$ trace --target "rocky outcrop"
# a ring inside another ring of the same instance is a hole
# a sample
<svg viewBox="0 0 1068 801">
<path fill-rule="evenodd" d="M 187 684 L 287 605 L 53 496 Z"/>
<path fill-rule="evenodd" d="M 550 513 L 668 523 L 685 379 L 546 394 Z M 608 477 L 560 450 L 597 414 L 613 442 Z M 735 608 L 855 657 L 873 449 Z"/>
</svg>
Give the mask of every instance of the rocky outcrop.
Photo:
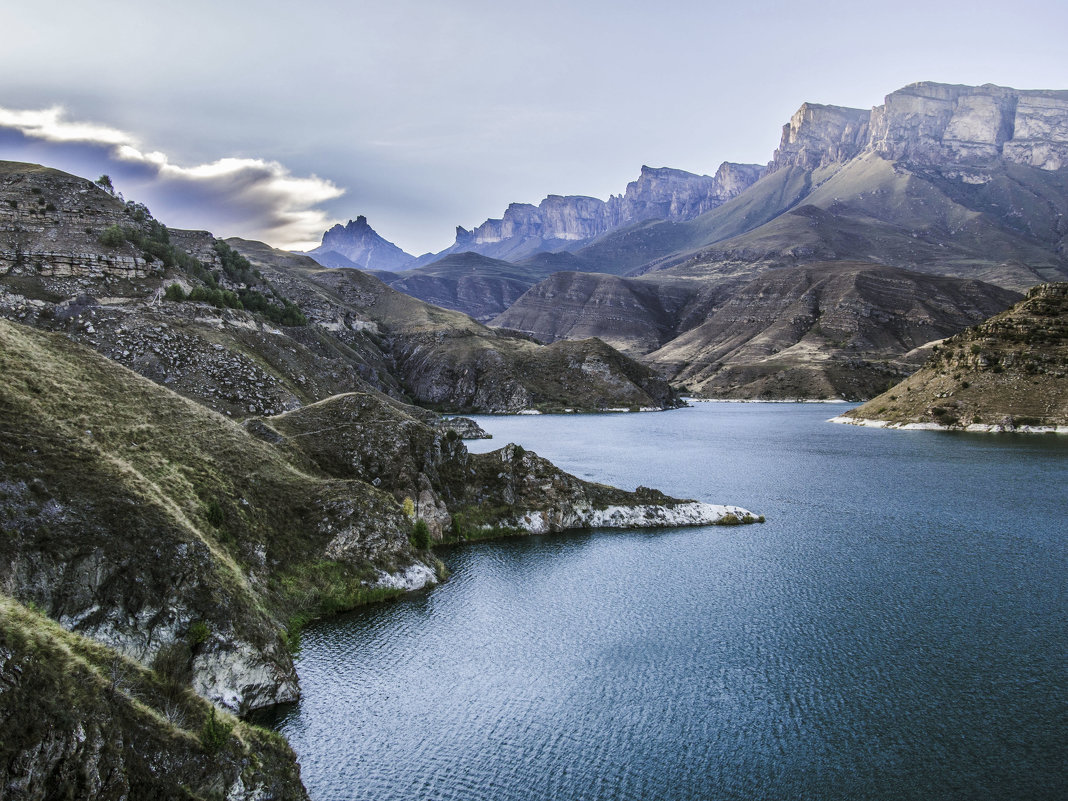
<svg viewBox="0 0 1068 801">
<path fill-rule="evenodd" d="M 458 227 L 455 245 L 446 252 L 472 251 L 497 258 L 516 260 L 541 250 L 567 250 L 608 230 L 610 223 L 610 212 L 604 201 L 591 197 L 549 195 L 537 206 L 525 203 L 511 203 L 501 218 L 488 220 L 470 231 Z"/>
<path fill-rule="evenodd" d="M 623 196 L 611 196 L 608 205 L 613 228 L 651 219 L 681 221 L 692 219 L 722 204 L 746 189 L 763 174 L 764 168 L 758 165 L 738 164 L 723 162 L 714 177 L 696 175 L 677 169 L 642 166 L 639 178 L 628 184 Z"/>
<path fill-rule="evenodd" d="M 922 368 L 903 382 L 835 420 L 839 422 L 885 427 L 947 429 L 987 432 L 1015 431 L 1068 433 L 1068 282 L 1032 287 L 1025 299 L 989 320 L 938 343 Z"/>
<path fill-rule="evenodd" d="M 951 335 L 1010 305 L 1019 295 L 981 282 L 936 277 L 877 265 L 855 264 L 821 264 L 771 271 L 738 289 L 712 311 L 707 320 L 646 357 L 646 361 L 702 397 L 789 399 L 800 398 L 869 398 L 917 368 L 903 356 L 922 344 Z"/>
<path fill-rule="evenodd" d="M 445 539 L 479 539 L 487 536 L 541 534 L 573 529 L 680 527 L 764 522 L 762 518 L 742 508 L 671 498 L 656 490 L 642 487 L 630 492 L 584 481 L 561 471 L 546 460 L 513 443 L 496 451 L 469 456 L 468 469 L 472 477 L 466 486 L 462 502 L 453 509 Z"/>
<path fill-rule="evenodd" d="M 414 263 L 415 258 L 381 236 L 370 227 L 365 216 L 361 215 L 344 225 L 337 224 L 324 233 L 321 245 L 307 254 L 323 265 L 329 267 L 353 267 L 369 270 L 393 271 L 406 269 Z"/>
<path fill-rule="evenodd" d="M 103 243 L 100 236 L 111 226 L 137 227 L 142 224 L 133 216 L 137 204 L 125 204 L 90 181 L 36 165 L 14 162 L 0 162 L 0 275 L 18 273 L 40 275 L 72 287 L 81 279 L 96 281 L 127 279 L 135 280 L 163 274 L 163 263 L 152 259 L 128 242 Z"/>
<path fill-rule="evenodd" d="M 414 516 L 426 521 L 434 539 L 447 541 L 501 533 L 547 533 L 579 528 L 624 528 L 690 526 L 756 521 L 745 509 L 676 499 L 644 487 L 633 493 L 580 480 L 513 443 L 488 454 L 470 454 L 455 431 L 436 429 L 407 415 L 403 408 L 370 395 L 354 394 L 340 396 L 293 412 L 260 421 L 269 441 L 282 451 L 307 460 L 320 472 L 341 479 L 358 479 L 389 490 L 399 503 L 410 499 Z"/>
<path fill-rule="evenodd" d="M 781 143 L 769 165 L 769 170 L 773 171 L 792 166 L 807 170 L 813 170 L 830 164 L 844 162 L 858 155 L 868 143 L 871 112 L 839 106 L 804 103 L 783 128 Z"/>
</svg>

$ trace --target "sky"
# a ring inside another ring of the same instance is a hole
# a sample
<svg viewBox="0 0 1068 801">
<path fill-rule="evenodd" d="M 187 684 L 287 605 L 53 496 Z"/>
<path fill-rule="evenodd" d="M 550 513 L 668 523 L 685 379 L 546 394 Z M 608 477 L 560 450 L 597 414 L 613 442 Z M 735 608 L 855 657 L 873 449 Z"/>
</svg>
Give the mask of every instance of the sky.
<svg viewBox="0 0 1068 801">
<path fill-rule="evenodd" d="M 767 163 L 779 141 L 782 126 L 804 101 L 870 109 L 891 92 L 917 80 L 1068 90 L 1068 4 L 1062 0 L 846 2 L 755 0 L 740 2 L 549 0 L 521 3 L 456 0 L 188 2 L 166 4 L 112 0 L 3 3 L 4 46 L 0 50 L 0 159 L 41 163 L 93 179 L 107 173 L 126 198 L 144 203 L 171 227 L 207 229 L 220 236 L 243 236 L 293 250 L 315 247 L 328 227 L 363 214 L 379 233 L 415 255 L 450 246 L 457 225 L 472 228 L 516 202 L 537 203 L 548 194 L 619 195 L 645 164 L 712 175 L 722 161 Z"/>
</svg>

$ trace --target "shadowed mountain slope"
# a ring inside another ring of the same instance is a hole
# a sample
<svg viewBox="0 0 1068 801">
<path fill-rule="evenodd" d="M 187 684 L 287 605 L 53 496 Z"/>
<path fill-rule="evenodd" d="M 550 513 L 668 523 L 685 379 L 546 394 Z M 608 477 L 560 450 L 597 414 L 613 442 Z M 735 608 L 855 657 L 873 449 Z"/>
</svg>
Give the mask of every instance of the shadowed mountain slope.
<svg viewBox="0 0 1068 801">
<path fill-rule="evenodd" d="M 395 289 L 406 294 L 437 306 L 462 312 L 481 322 L 486 322 L 505 310 L 532 285 L 550 273 L 530 264 L 518 265 L 472 252 L 451 254 L 424 266 L 392 273 L 378 271 L 374 275 Z"/>
<path fill-rule="evenodd" d="M 744 398 L 868 398 L 916 368 L 904 355 L 930 341 L 947 336 L 986 318 L 1008 305 L 1020 296 L 983 282 L 937 277 L 869 264 L 833 263 L 770 271 L 735 291 L 712 312 L 706 321 L 644 357 L 648 362 L 701 396 Z"/>
</svg>

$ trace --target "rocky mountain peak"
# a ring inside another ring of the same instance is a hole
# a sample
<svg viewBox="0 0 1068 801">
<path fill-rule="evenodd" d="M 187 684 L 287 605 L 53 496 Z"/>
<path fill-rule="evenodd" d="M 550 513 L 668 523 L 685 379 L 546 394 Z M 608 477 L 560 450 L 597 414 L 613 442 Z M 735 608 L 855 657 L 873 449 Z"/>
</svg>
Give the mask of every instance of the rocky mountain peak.
<svg viewBox="0 0 1068 801">
<path fill-rule="evenodd" d="M 783 129 L 782 139 L 770 165 L 772 171 L 790 166 L 813 169 L 848 160 L 864 152 L 873 152 L 887 159 L 925 166 L 963 165 L 984 166 L 1001 160 L 1052 170 L 1068 165 L 1068 91 L 1021 90 L 989 84 L 974 86 L 921 82 L 908 85 L 886 96 L 883 104 L 869 111 L 804 102 Z"/>
<path fill-rule="evenodd" d="M 355 267 L 363 269 L 396 271 L 405 269 L 414 262 L 415 258 L 381 236 L 369 225 L 366 216 L 358 215 L 354 220 L 350 220 L 346 225 L 337 224 L 324 233 L 321 246 L 308 253 L 326 267 Z"/>
</svg>

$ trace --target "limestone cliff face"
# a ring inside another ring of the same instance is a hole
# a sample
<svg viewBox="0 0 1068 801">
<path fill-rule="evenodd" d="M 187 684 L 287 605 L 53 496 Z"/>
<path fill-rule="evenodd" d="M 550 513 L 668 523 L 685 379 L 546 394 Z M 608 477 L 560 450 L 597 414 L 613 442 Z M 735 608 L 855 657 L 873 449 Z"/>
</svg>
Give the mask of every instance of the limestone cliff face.
<svg viewBox="0 0 1068 801">
<path fill-rule="evenodd" d="M 773 171 L 790 166 L 811 170 L 833 163 L 847 161 L 860 153 L 868 143 L 870 112 L 838 106 L 804 103 L 783 128 L 782 140 L 768 168 Z"/>
<path fill-rule="evenodd" d="M 355 267 L 366 269 L 393 271 L 405 269 L 414 262 L 415 258 L 381 236 L 370 227 L 365 216 L 361 215 L 344 226 L 338 224 L 324 233 L 321 246 L 308 253 L 326 267 Z"/>
<path fill-rule="evenodd" d="M 98 239 L 109 226 L 136 227 L 140 224 L 132 215 L 134 207 L 109 194 L 88 180 L 34 165 L 15 162 L 1 162 L 0 167 L 0 274 L 16 271 L 29 271 L 48 278 L 62 279 L 76 276 L 94 279 L 139 279 L 163 274 L 162 262 L 149 260 L 128 241 L 104 247 Z"/>
<path fill-rule="evenodd" d="M 613 226 L 618 227 L 649 219 L 680 221 L 692 219 L 718 206 L 743 191 L 763 174 L 763 168 L 758 165 L 736 164 L 724 162 L 717 171 L 716 176 L 697 175 L 677 169 L 642 166 L 639 178 L 628 185 L 623 196 L 611 196 L 608 205 Z"/>
<path fill-rule="evenodd" d="M 624 194 L 611 196 L 607 202 L 593 197 L 549 195 L 539 205 L 512 203 L 500 219 L 491 219 L 470 231 L 458 226 L 455 244 L 446 253 L 471 251 L 497 258 L 517 260 L 541 251 L 571 250 L 609 231 L 647 220 L 682 221 L 692 219 L 719 206 L 739 194 L 761 177 L 765 170 L 762 166 L 723 162 L 714 176 L 698 175 L 677 169 L 642 167 L 639 178 L 627 185 Z"/>
<path fill-rule="evenodd" d="M 510 204 L 502 218 L 488 220 L 464 237 L 458 232 L 458 243 L 475 246 L 499 243 L 511 239 L 559 240 L 572 242 L 588 239 L 606 230 L 609 220 L 607 209 L 603 201 L 593 197 L 549 195 L 538 206 L 520 203 Z"/>
<path fill-rule="evenodd" d="M 810 170 L 847 161 L 868 150 L 888 159 L 926 166 L 965 165 L 985 165 L 999 161 L 1056 170 L 1068 164 L 1068 91 L 1019 90 L 987 84 L 979 87 L 923 82 L 909 85 L 886 96 L 884 104 L 869 111 L 805 103 L 784 127 L 782 141 L 769 168 L 773 171 L 790 165 Z"/>
</svg>

